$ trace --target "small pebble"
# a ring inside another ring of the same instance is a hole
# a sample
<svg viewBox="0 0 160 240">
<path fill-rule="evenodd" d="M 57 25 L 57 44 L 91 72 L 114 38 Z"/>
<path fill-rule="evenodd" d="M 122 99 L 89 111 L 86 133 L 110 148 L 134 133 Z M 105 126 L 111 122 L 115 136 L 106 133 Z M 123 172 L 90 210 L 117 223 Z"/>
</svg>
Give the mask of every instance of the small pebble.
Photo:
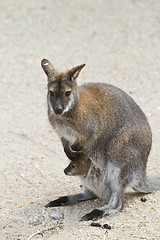
<svg viewBox="0 0 160 240">
<path fill-rule="evenodd" d="M 107 224 L 105 224 L 104 223 L 103 228 L 107 229 L 111 229 L 111 226 Z"/>
<path fill-rule="evenodd" d="M 60 218 L 58 215 L 57 215 L 53 213 L 51 213 L 50 216 L 56 220 L 58 220 L 59 222 Z"/>
<path fill-rule="evenodd" d="M 144 197 L 143 196 L 140 200 L 142 201 L 140 202 L 146 202 L 148 200 Z"/>
<path fill-rule="evenodd" d="M 92 222 L 91 225 L 93 227 L 102 227 L 101 224 L 94 222 Z"/>
</svg>

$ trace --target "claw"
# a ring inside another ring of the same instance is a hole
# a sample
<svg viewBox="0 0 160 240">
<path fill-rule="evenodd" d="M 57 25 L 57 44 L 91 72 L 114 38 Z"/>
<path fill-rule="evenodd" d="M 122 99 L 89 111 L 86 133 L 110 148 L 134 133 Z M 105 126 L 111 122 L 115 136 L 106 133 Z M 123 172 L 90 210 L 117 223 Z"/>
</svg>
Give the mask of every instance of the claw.
<svg viewBox="0 0 160 240">
<path fill-rule="evenodd" d="M 96 209 L 94 210 L 89 213 L 85 215 L 81 218 L 80 222 L 85 221 L 89 221 L 90 220 L 95 221 L 102 217 L 103 215 L 103 211 Z"/>
</svg>

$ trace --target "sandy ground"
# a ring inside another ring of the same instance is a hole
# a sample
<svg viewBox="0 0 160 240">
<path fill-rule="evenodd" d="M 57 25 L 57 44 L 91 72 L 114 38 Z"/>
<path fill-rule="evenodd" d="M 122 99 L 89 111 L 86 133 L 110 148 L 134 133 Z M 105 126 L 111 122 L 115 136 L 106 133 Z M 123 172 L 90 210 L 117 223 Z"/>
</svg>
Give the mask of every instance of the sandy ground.
<svg viewBox="0 0 160 240">
<path fill-rule="evenodd" d="M 148 164 L 148 175 L 160 174 L 160 36 L 160 0 L 142 0 L 102 0 L 98 1 L 84 0 L 40 0 L 28 1 L 20 0 L 14 1 L 6 0 L 0 2 L 0 126 L 1 130 L 0 145 L 0 239 L 19 240 L 35 239 L 52 240 L 65 239 L 76 240 L 117 239 L 121 240 L 136 239 L 160 239 L 160 191 L 146 196 L 147 202 L 141 202 L 142 195 L 136 194 L 129 189 L 125 195 L 124 206 L 122 211 L 114 215 L 105 217 L 97 222 L 103 225 L 107 223 L 113 228 L 109 230 L 91 227 L 89 222 L 78 222 L 82 216 L 96 207 L 104 205 L 101 201 L 95 200 L 59 208 L 45 209 L 44 205 L 49 201 L 63 195 L 81 191 L 79 179 L 73 177 L 65 176 L 63 170 L 68 163 L 59 139 L 48 123 L 46 99 L 46 77 L 40 66 L 41 59 L 45 57 L 51 60 L 59 70 L 64 70 L 86 62 L 86 66 L 79 77 L 79 84 L 91 81 L 107 82 L 121 88 L 131 95 L 146 113 L 153 131 L 153 145 Z M 59 221 L 53 220 L 52 213 L 60 217 Z"/>
</svg>

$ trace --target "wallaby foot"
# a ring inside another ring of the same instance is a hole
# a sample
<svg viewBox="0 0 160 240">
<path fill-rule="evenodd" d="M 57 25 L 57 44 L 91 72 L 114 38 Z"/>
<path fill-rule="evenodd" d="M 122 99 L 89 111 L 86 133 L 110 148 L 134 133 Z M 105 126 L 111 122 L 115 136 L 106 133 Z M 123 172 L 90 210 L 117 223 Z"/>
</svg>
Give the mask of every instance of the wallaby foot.
<svg viewBox="0 0 160 240">
<path fill-rule="evenodd" d="M 66 196 L 62 197 L 61 197 L 53 201 L 50 201 L 47 205 L 46 203 L 45 208 L 52 207 L 64 206 L 67 205 L 68 201 L 68 197 Z"/>
<path fill-rule="evenodd" d="M 87 214 L 82 217 L 80 221 L 88 221 L 90 220 L 95 221 L 103 217 L 103 216 L 112 214 L 118 212 L 122 207 L 122 195 L 117 193 L 118 192 L 113 192 L 115 193 L 112 193 L 110 200 L 108 204 L 100 208 L 94 210 Z"/>
<path fill-rule="evenodd" d="M 76 194 L 69 195 L 67 196 L 61 197 L 53 201 L 51 201 L 47 204 L 45 206 L 46 208 L 51 207 L 65 206 L 67 205 L 76 203 L 76 202 L 88 200 L 96 198 L 96 196 L 89 190 L 85 188 L 84 191 L 84 192 Z"/>
<path fill-rule="evenodd" d="M 80 220 L 80 222 L 83 221 L 87 221 L 91 220 L 94 221 L 98 220 L 98 219 L 103 217 L 103 211 L 99 210 L 100 209 L 96 209 L 87 214 L 83 216 Z"/>
</svg>

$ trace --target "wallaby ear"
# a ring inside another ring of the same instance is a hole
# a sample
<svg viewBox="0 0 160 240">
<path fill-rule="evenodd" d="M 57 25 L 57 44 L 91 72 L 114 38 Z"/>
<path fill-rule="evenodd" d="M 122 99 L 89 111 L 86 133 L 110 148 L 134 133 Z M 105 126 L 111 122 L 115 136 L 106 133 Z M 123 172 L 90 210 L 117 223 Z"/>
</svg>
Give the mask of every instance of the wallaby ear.
<svg viewBox="0 0 160 240">
<path fill-rule="evenodd" d="M 69 71 L 69 76 L 70 74 L 71 79 L 75 80 L 79 75 L 80 72 L 85 65 L 86 64 L 81 64 L 83 65 L 80 65 L 74 68 Z"/>
<path fill-rule="evenodd" d="M 54 68 L 52 64 L 46 59 L 42 59 L 41 64 L 42 67 L 44 71 L 47 75 L 47 76 L 54 71 Z"/>
</svg>

